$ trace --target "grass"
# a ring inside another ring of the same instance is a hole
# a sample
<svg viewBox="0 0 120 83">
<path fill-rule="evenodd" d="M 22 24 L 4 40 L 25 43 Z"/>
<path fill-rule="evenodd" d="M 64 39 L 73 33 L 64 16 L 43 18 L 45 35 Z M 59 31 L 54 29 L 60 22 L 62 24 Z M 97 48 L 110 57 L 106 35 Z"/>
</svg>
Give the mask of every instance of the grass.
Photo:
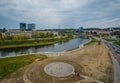
<svg viewBox="0 0 120 83">
<path fill-rule="evenodd" d="M 116 40 L 109 39 L 105 39 L 106 41 L 111 42 L 115 42 Z"/>
<path fill-rule="evenodd" d="M 115 42 L 113 43 L 120 46 L 120 42 Z"/>
<path fill-rule="evenodd" d="M 115 44 L 120 46 L 120 42 L 116 40 L 106 39 L 105 38 L 106 41 L 111 42 Z"/>
<path fill-rule="evenodd" d="M 22 44 L 16 45 L 12 45 L 0 46 L 0 49 L 5 49 L 12 48 L 16 48 L 27 47 L 40 46 L 50 45 L 58 42 L 53 41 L 55 42 L 46 42 L 40 43 L 36 43 L 28 44 L 30 43 L 26 44 Z"/>
<path fill-rule="evenodd" d="M 10 41 L 10 42 L 6 44 L 2 44 L 0 45 L 0 49 L 4 49 L 13 48 L 28 47 L 41 46 L 50 45 L 60 42 L 68 41 L 72 39 L 73 38 L 67 38 L 69 37 L 65 38 L 48 38 L 41 40 L 28 40 L 24 41 L 21 43 L 15 42 L 14 44 L 14 41 Z"/>
<path fill-rule="evenodd" d="M 0 78 L 5 78 L 3 77 L 7 76 L 16 71 L 22 67 L 24 67 L 26 65 L 33 63 L 36 59 L 39 60 L 43 60 L 47 58 L 47 56 L 38 54 L 34 55 L 36 54 L 31 54 L 33 55 L 18 56 L 14 57 L 4 58 L 0 59 Z"/>
<path fill-rule="evenodd" d="M 91 37 L 91 40 L 88 42 L 83 45 L 86 46 L 93 43 L 97 41 L 95 38 Z"/>
</svg>

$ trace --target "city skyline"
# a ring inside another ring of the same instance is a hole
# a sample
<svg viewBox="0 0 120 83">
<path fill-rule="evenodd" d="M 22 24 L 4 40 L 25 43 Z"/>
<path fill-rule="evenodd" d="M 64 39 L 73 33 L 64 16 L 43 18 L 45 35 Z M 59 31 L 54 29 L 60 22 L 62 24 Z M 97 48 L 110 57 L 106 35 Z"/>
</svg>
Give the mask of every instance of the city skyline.
<svg viewBox="0 0 120 83">
<path fill-rule="evenodd" d="M 0 27 L 6 28 L 9 29 L 14 28 L 12 29 L 17 29 L 19 28 L 19 24 L 20 22 L 31 23 L 35 23 L 36 25 L 36 29 L 47 29 L 64 28 L 68 27 L 71 28 L 77 28 L 81 26 L 85 27 L 83 28 L 96 27 L 100 28 L 113 27 L 120 27 L 120 1 L 118 0 L 96 0 L 56 0 L 33 0 L 35 1 L 29 0 L 8 0 L 1 0 L 0 5 L 0 12 L 1 10 L 0 19 Z"/>
</svg>

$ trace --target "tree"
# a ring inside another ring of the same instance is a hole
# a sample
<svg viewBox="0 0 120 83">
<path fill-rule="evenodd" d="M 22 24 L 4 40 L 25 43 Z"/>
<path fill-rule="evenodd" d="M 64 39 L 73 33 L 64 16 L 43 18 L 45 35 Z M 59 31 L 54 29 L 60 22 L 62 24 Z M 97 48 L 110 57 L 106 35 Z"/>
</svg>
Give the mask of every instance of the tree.
<svg viewBox="0 0 120 83">
<path fill-rule="evenodd" d="M 39 35 L 38 31 L 34 30 L 32 32 L 32 39 L 33 37 L 36 41 L 37 39 L 39 36 Z"/>
<path fill-rule="evenodd" d="M 101 41 L 98 41 L 98 45 L 101 45 Z"/>
<path fill-rule="evenodd" d="M 6 28 L 3 28 L 3 33 L 8 31 L 7 30 Z"/>
<path fill-rule="evenodd" d="M 3 33 L 0 33 L 0 41 L 3 41 L 1 42 L 5 41 L 5 37 L 1 34 Z"/>
<path fill-rule="evenodd" d="M 51 32 L 47 32 L 46 35 L 46 37 L 54 37 L 54 34 Z"/>
<path fill-rule="evenodd" d="M 49 32 L 49 37 L 54 37 L 54 34 L 51 32 Z"/>
<path fill-rule="evenodd" d="M 40 38 L 44 38 L 45 36 L 45 34 L 41 32 L 39 32 L 39 36 Z"/>
<path fill-rule="evenodd" d="M 0 33 L 0 40 L 2 40 L 2 33 Z"/>
<path fill-rule="evenodd" d="M 22 43 L 25 39 L 26 38 L 22 35 L 14 35 L 12 38 L 13 41 L 17 43 Z"/>
</svg>

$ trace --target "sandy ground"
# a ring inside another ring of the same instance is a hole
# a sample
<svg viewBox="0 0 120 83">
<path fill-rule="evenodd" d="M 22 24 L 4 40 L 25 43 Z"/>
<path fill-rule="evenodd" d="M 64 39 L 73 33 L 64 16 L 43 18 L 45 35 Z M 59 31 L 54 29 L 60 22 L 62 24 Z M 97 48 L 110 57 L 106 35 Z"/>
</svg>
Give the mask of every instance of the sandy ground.
<svg viewBox="0 0 120 83">
<path fill-rule="evenodd" d="M 7 78 L 0 81 L 0 83 L 96 83 L 94 80 L 82 78 L 83 77 L 78 77 L 74 75 L 72 75 L 62 78 L 53 77 L 48 75 L 44 72 L 44 68 L 48 63 L 55 62 L 65 62 L 70 64 L 74 66 L 76 72 L 80 72 L 79 73 L 93 78 L 101 81 L 105 83 L 113 83 L 114 77 L 113 69 L 113 65 L 107 49 L 106 49 L 104 45 L 100 45 L 94 44 L 94 45 L 79 51 L 71 54 L 69 55 L 61 56 L 57 56 L 51 57 L 46 60 L 42 61 L 37 61 L 29 65 L 24 68 L 22 68 L 18 71 Z"/>
</svg>

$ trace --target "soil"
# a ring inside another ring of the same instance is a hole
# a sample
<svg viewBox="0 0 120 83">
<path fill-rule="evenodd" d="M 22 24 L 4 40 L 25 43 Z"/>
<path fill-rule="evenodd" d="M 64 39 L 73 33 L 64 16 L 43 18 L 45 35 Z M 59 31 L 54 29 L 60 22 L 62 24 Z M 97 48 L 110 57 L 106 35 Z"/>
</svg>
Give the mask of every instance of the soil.
<svg viewBox="0 0 120 83">
<path fill-rule="evenodd" d="M 48 64 L 52 62 L 64 62 L 70 64 L 75 67 L 75 72 L 77 72 L 83 75 L 85 75 L 94 79 L 101 81 L 105 83 L 113 83 L 114 81 L 114 77 L 113 66 L 110 55 L 109 55 L 108 51 L 104 45 L 103 44 L 99 45 L 95 44 L 86 48 L 70 54 L 68 55 L 60 56 L 56 56 L 50 57 L 47 59 L 43 61 L 37 61 L 37 60 L 33 63 L 23 68 L 22 68 L 18 71 L 12 74 L 8 77 L 4 79 L 1 79 L 0 83 L 96 83 L 95 81 L 91 79 L 87 79 L 80 77 L 74 76 L 76 75 L 72 75 L 65 77 L 54 77 L 47 75 L 44 71 L 44 67 Z"/>
</svg>

